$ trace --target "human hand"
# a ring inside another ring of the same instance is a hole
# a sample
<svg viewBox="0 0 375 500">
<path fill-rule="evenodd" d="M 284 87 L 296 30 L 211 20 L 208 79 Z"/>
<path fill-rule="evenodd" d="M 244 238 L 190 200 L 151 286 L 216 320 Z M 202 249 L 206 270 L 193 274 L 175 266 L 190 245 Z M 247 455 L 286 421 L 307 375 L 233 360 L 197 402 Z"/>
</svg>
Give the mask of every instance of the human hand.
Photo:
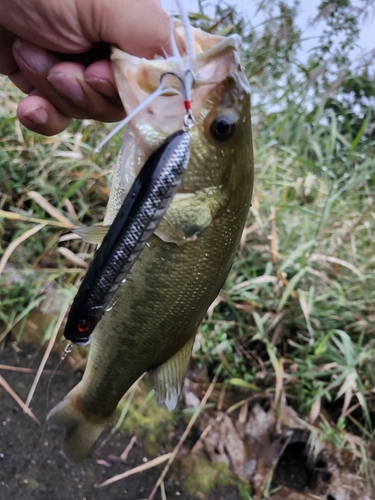
<svg viewBox="0 0 375 500">
<path fill-rule="evenodd" d="M 151 58 L 157 53 L 170 52 L 170 19 L 157 0 L 0 0 L 0 73 L 6 75 L 28 96 L 19 103 L 17 112 L 20 122 L 31 130 L 46 135 L 53 135 L 65 129 L 73 118 L 89 118 L 109 122 L 123 119 L 125 114 L 118 95 L 109 59 L 109 50 L 107 44 L 115 44 L 125 51 L 137 56 Z"/>
</svg>

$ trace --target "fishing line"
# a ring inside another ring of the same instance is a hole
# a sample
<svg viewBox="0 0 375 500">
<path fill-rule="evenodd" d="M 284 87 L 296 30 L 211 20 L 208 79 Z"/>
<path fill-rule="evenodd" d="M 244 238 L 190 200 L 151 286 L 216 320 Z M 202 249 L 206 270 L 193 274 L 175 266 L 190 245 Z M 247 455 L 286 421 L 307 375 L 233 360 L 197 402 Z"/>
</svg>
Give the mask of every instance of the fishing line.
<svg viewBox="0 0 375 500">
<path fill-rule="evenodd" d="M 73 345 L 70 341 L 65 348 L 63 354 L 60 359 L 53 373 L 52 374 L 48 383 L 47 389 L 46 408 L 46 415 L 48 415 L 49 397 L 51 383 L 58 369 L 67 356 L 72 351 Z M 44 432 L 47 420 L 47 419 L 46 417 L 43 429 Z"/>
<path fill-rule="evenodd" d="M 35 456 L 38 451 L 39 451 L 41 443 L 41 441 L 45 433 L 47 424 L 48 409 L 49 405 L 50 387 L 53 379 L 57 371 L 61 365 L 62 363 L 66 358 L 68 354 L 72 351 L 73 345 L 72 343 L 68 343 L 64 350 L 64 351 L 53 372 L 50 378 L 47 386 L 46 397 L 46 404 L 45 413 L 46 415 L 42 429 L 41 435 L 39 439 L 38 445 L 34 455 Z"/>
</svg>

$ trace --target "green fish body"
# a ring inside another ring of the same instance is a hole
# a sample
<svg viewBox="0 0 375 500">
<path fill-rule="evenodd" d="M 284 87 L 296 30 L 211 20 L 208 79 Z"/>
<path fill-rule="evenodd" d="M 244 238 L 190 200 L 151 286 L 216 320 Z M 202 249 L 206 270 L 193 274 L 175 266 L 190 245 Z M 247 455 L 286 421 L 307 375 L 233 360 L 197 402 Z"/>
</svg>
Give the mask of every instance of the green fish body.
<svg viewBox="0 0 375 500">
<path fill-rule="evenodd" d="M 49 418 L 66 428 L 65 448 L 68 456 L 79 462 L 88 455 L 95 441 L 113 416 L 119 401 L 135 381 L 145 372 L 150 372 L 159 403 L 172 409 L 176 406 L 188 365 L 196 332 L 208 308 L 217 296 L 230 270 L 248 214 L 253 186 L 253 165 L 249 91 L 248 84 L 239 64 L 239 37 L 224 38 L 194 30 L 197 53 L 195 90 L 192 99 L 192 111 L 196 122 L 191 131 L 191 152 L 189 165 L 181 186 L 165 217 L 136 262 L 127 279 L 116 292 L 112 309 L 105 314 L 94 331 L 86 370 L 80 383 L 51 412 Z M 109 203 L 104 224 L 110 225 L 137 173 L 149 154 L 167 136 L 182 127 L 183 105 L 179 96 L 168 95 L 159 97 L 136 117 L 126 135 L 113 178 Z M 112 57 L 119 91 L 128 114 L 158 86 L 161 72 L 173 71 L 174 63 L 167 59 L 148 61 L 136 58 L 114 49 Z M 170 85 L 176 85 L 171 76 Z"/>
</svg>

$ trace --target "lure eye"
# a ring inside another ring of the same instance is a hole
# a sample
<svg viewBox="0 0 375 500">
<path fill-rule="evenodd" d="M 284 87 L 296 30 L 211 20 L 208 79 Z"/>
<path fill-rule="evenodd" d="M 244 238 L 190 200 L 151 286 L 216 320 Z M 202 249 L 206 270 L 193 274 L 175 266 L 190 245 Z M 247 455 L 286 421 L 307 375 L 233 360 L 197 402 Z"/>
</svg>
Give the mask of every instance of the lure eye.
<svg viewBox="0 0 375 500">
<path fill-rule="evenodd" d="M 77 325 L 77 330 L 81 333 L 87 332 L 89 330 L 91 322 L 87 320 L 80 320 Z"/>
<path fill-rule="evenodd" d="M 210 127 L 210 131 L 214 139 L 220 142 L 225 142 L 231 138 L 234 134 L 236 130 L 236 124 L 233 120 L 233 118 L 227 115 L 221 114 L 216 117 L 212 122 Z"/>
</svg>

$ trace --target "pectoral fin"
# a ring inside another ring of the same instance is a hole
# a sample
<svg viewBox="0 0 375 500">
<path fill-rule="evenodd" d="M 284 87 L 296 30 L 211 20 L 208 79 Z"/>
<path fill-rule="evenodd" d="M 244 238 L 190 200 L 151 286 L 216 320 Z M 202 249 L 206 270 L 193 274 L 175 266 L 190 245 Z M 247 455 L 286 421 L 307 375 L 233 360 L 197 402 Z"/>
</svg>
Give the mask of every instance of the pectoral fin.
<svg viewBox="0 0 375 500">
<path fill-rule="evenodd" d="M 93 244 L 101 244 L 104 238 L 108 231 L 110 226 L 85 226 L 74 229 L 72 232 L 76 234 L 82 238 L 85 242 Z"/>
<path fill-rule="evenodd" d="M 169 410 L 173 410 L 177 406 L 178 400 L 184 381 L 188 367 L 195 338 L 194 335 L 182 348 L 167 361 L 151 372 L 151 377 L 159 406 L 165 405 Z"/>
<path fill-rule="evenodd" d="M 166 242 L 172 242 L 178 244 L 182 244 L 196 239 L 202 231 L 210 225 L 217 212 L 221 206 L 221 187 L 212 187 L 193 193 L 185 193 L 177 194 L 173 200 L 166 214 L 156 230 L 155 233 L 159 238 Z"/>
<path fill-rule="evenodd" d="M 170 243 L 183 244 L 190 241 L 194 241 L 203 230 L 208 227 L 222 205 L 221 190 L 221 186 L 217 187 L 207 188 L 193 193 L 177 193 L 174 198 L 167 212 L 155 231 L 155 235 L 164 241 Z M 103 240 L 109 229 L 109 225 L 80 227 L 73 230 L 73 232 L 81 237 L 84 241 L 94 244 L 100 244 Z"/>
</svg>

